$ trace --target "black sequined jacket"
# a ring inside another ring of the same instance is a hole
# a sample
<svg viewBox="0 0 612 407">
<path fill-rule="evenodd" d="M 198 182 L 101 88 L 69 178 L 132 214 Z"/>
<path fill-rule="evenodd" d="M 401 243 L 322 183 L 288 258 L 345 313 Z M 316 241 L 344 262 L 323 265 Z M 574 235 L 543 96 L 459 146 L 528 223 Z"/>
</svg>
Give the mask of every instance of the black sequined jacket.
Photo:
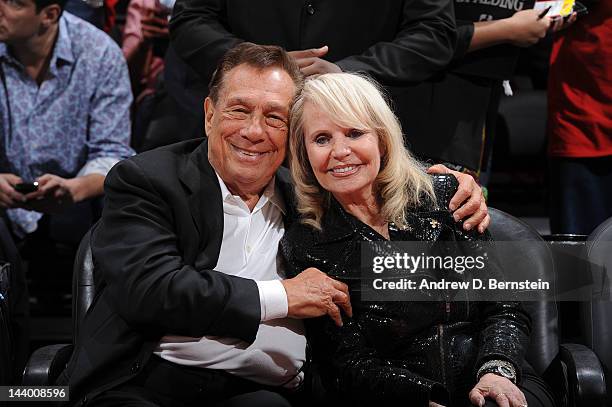
<svg viewBox="0 0 612 407">
<path fill-rule="evenodd" d="M 354 313 L 352 320 L 343 314 L 344 325 L 339 329 L 328 316 L 307 321 L 307 331 L 313 359 L 328 397 L 338 398 L 334 404 L 361 405 L 395 405 L 426 406 L 430 399 L 446 406 L 468 405 L 468 393 L 476 382 L 476 371 L 486 360 L 501 359 L 513 364 L 519 376 L 530 330 L 530 319 L 518 302 L 368 302 L 360 300 L 359 288 L 353 277 L 360 274 L 360 242 L 384 240 L 382 236 L 346 212 L 333 199 L 323 218 L 321 231 L 297 222 L 290 227 L 281 242 L 281 249 L 289 276 L 294 276 L 307 267 L 315 267 L 348 284 Z M 435 241 L 450 240 L 478 243 L 491 238 L 474 232 L 464 232 L 461 223 L 456 223 L 447 209 L 450 200 L 457 188 L 457 180 L 451 176 L 434 176 L 434 183 L 438 209 L 424 208 L 407 214 L 408 228 L 400 230 L 393 225 L 389 227 L 390 240 Z"/>
</svg>

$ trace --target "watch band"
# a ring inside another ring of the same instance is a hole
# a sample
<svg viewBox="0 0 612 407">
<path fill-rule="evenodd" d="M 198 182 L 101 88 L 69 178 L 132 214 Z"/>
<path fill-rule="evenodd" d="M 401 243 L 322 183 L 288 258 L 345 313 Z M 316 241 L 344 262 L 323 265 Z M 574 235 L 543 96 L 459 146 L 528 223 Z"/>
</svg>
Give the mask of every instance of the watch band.
<svg viewBox="0 0 612 407">
<path fill-rule="evenodd" d="M 514 383 L 516 383 L 517 377 L 516 370 L 513 365 L 509 362 L 502 360 L 489 360 L 482 365 L 478 370 L 476 375 L 477 381 L 483 376 L 488 373 L 492 373 L 506 378 L 510 380 Z"/>
</svg>

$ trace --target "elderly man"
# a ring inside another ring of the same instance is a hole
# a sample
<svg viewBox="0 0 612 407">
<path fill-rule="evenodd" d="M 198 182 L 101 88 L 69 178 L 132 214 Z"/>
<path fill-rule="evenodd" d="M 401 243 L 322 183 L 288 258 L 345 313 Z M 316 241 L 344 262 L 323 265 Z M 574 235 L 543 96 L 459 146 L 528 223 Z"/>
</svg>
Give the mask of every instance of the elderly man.
<svg viewBox="0 0 612 407">
<path fill-rule="evenodd" d="M 79 403 L 98 406 L 113 405 L 232 405 L 289 405 L 278 392 L 298 387 L 303 379 L 306 344 L 300 319 L 327 314 L 341 325 L 343 315 L 352 316 L 347 287 L 312 268 L 294 278 L 283 280 L 283 266 L 277 262 L 277 246 L 286 226 L 295 216 L 287 171 L 280 167 L 285 155 L 289 106 L 303 79 L 293 59 L 282 48 L 244 43 L 229 51 L 222 59 L 210 85 L 210 95 L 204 105 L 208 141 L 190 141 L 151 151 L 122 162 L 111 171 L 105 184 L 107 201 L 102 219 L 92 236 L 92 248 L 98 280 L 96 297 L 84 321 L 70 363 L 58 382 L 71 385 L 71 397 L 80 397 Z"/>
</svg>

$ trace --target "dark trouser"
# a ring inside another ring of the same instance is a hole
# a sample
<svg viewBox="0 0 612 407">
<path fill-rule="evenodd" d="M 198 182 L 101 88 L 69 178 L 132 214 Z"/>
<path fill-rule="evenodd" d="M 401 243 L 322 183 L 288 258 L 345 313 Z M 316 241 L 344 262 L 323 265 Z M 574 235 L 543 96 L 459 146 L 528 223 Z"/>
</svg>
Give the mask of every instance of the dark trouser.
<svg viewBox="0 0 612 407">
<path fill-rule="evenodd" d="M 550 162 L 550 178 L 551 200 L 550 207 L 551 233 L 578 234 L 589 234 L 601 223 L 612 215 L 612 156 L 597 158 L 552 158 Z"/>
<path fill-rule="evenodd" d="M 290 407 L 291 405 L 285 397 L 271 389 L 218 370 L 182 366 L 164 360 L 156 356 L 152 355 L 140 374 L 133 379 L 115 388 L 100 394 L 90 401 L 87 406 L 103 407 L 110 406 L 144 406 L 185 407 L 189 406 L 234 407 L 246 406 L 251 407 Z"/>
</svg>

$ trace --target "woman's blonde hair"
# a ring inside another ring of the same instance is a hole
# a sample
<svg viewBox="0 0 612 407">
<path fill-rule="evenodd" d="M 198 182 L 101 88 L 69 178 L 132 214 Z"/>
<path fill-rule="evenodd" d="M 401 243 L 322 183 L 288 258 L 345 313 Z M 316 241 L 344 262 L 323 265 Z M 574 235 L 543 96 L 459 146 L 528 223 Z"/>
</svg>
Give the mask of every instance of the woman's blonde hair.
<svg viewBox="0 0 612 407">
<path fill-rule="evenodd" d="M 381 158 L 381 167 L 373 189 L 378 196 L 381 213 L 386 220 L 394 223 L 401 228 L 406 226 L 406 210 L 420 205 L 425 198 L 431 205 L 435 204 L 435 197 L 431 178 L 425 173 L 423 165 L 416 160 L 404 145 L 400 123 L 391 110 L 378 84 L 367 77 L 352 73 L 335 73 L 314 76 L 307 79 L 301 92 L 296 97 L 290 115 L 289 162 L 297 199 L 297 208 L 302 216 L 302 222 L 320 230 L 324 210 L 329 207 L 331 194 L 320 186 L 309 162 L 305 144 L 303 115 L 305 103 L 310 103 L 327 114 L 337 125 L 345 128 L 372 131 L 378 135 Z"/>
</svg>

